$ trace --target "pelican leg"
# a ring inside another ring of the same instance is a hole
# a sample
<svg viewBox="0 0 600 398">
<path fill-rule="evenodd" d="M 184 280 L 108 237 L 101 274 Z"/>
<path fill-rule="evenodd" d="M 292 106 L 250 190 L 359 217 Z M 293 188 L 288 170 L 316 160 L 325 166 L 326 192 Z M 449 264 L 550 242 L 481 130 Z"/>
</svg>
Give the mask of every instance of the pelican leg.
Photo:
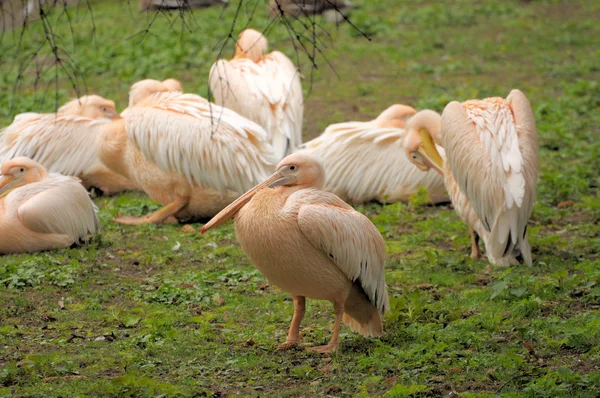
<svg viewBox="0 0 600 398">
<path fill-rule="evenodd" d="M 470 257 L 474 259 L 478 259 L 483 258 L 483 256 L 480 250 L 479 245 L 479 235 L 475 232 L 473 228 L 470 227 L 469 230 L 471 237 L 471 252 Z"/>
<path fill-rule="evenodd" d="M 285 350 L 297 345 L 300 340 L 299 334 L 299 330 L 301 322 L 305 313 L 305 297 L 301 296 L 293 296 L 294 304 L 294 312 L 290 327 L 287 338 L 285 342 L 278 345 L 277 348 L 281 350 Z"/>
<path fill-rule="evenodd" d="M 344 312 L 344 302 L 334 302 L 335 320 L 333 329 L 333 333 L 330 341 L 327 345 L 307 348 L 310 350 L 315 351 L 321 353 L 329 353 L 334 351 L 337 349 L 339 342 L 339 331 L 342 319 Z"/>
<path fill-rule="evenodd" d="M 118 223 L 126 225 L 136 225 L 156 223 L 170 223 L 177 222 L 177 219 L 173 216 L 188 204 L 188 198 L 178 198 L 177 199 L 155 212 L 142 217 L 124 216 L 119 217 L 112 220 Z"/>
</svg>

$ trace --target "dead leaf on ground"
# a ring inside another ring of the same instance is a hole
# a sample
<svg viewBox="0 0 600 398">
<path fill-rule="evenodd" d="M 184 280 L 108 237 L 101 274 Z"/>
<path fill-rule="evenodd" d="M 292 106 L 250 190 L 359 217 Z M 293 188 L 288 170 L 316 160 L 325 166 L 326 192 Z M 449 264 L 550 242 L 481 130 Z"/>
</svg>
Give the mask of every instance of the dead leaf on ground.
<svg viewBox="0 0 600 398">
<path fill-rule="evenodd" d="M 187 224 L 182 227 L 182 232 L 187 233 L 192 233 L 196 232 L 195 228 L 191 225 Z"/>
<path fill-rule="evenodd" d="M 462 369 L 457 367 L 454 367 L 447 370 L 451 373 L 459 374 L 463 374 L 466 372 Z"/>
<path fill-rule="evenodd" d="M 560 209 L 569 207 L 573 206 L 576 202 L 572 200 L 565 200 L 567 201 L 563 201 L 559 203 L 558 203 L 556 207 Z"/>
</svg>

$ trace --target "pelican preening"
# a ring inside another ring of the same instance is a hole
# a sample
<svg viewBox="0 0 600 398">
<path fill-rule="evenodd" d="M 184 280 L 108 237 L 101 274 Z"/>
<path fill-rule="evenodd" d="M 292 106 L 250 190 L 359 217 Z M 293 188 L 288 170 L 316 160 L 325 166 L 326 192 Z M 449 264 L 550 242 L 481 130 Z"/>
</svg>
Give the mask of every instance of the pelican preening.
<svg viewBox="0 0 600 398">
<path fill-rule="evenodd" d="M 348 122 L 335 124 L 328 127 L 322 135 L 306 143 L 302 147 L 306 152 L 318 158 L 325 168 L 326 179 L 325 190 L 332 192 L 350 204 L 358 204 L 376 200 L 382 203 L 406 201 L 422 187 L 426 188 L 433 203 L 448 202 L 448 197 L 444 185 L 443 178 L 434 172 L 423 173 L 413 165 L 402 149 L 405 132 L 405 120 L 416 113 L 415 109 L 407 105 L 395 104 L 383 111 L 376 119 L 366 122 Z"/>
<path fill-rule="evenodd" d="M 259 31 L 247 29 L 240 33 L 236 45 L 235 56 L 231 61 L 219 60 L 211 67 L 209 80 L 211 91 L 214 96 L 216 104 L 230 109 L 262 126 L 268 134 L 279 160 L 296 150 L 302 141 L 303 96 L 299 73 L 294 65 L 283 53 L 276 51 L 267 54 L 268 46 L 267 40 Z"/>
<path fill-rule="evenodd" d="M 414 163 L 423 170 L 433 168 L 445 176 L 445 183 L 457 213 L 469 225 L 472 238 L 472 257 L 479 257 L 478 237 L 483 238 L 489 262 L 500 265 L 509 265 L 519 263 L 532 264 L 531 250 L 527 237 L 527 222 L 534 206 L 538 173 L 538 142 L 533 112 L 525 95 L 520 90 L 512 90 L 506 99 L 497 97 L 480 100 L 472 100 L 461 103 L 454 101 L 447 105 L 441 117 L 433 111 L 422 111 L 410 120 L 405 148 Z M 444 147 L 447 155 L 445 161 L 436 151 L 433 142 Z"/>
<path fill-rule="evenodd" d="M 294 302 L 294 314 L 287 339 L 279 348 L 287 348 L 299 343 L 299 327 L 305 311 L 305 297 L 331 301 L 334 307 L 335 319 L 332 338 L 327 345 L 312 349 L 324 353 L 337 349 L 340 323 L 344 322 L 353 330 L 365 336 L 381 336 L 383 332 L 381 316 L 390 308 L 384 274 L 385 248 L 383 238 L 370 220 L 333 194 L 322 190 L 325 179 L 323 167 L 315 158 L 303 153 L 296 153 L 285 158 L 277 166 L 276 171 L 272 176 L 243 195 L 223 210 L 202 228 L 202 234 L 235 216 L 235 231 L 241 246 L 259 270 L 273 283 L 292 295 Z"/>
<path fill-rule="evenodd" d="M 230 110 L 210 103 L 200 96 L 178 92 L 142 90 L 143 95 L 132 87 L 136 100 L 123 114 L 124 118 L 107 126 L 99 138 L 97 146 L 98 155 L 107 167 L 134 182 L 154 200 L 165 206 L 151 215 L 139 218 L 123 216 L 116 219 L 119 223 L 130 224 L 172 222 L 178 219 L 201 218 L 212 217 L 247 189 L 267 177 L 277 161 L 265 131 L 258 125 Z M 156 81 L 143 81 L 143 85 L 162 84 Z M 133 86 L 140 87 L 140 82 Z"/>
<path fill-rule="evenodd" d="M 0 181 L 0 254 L 30 252 L 66 247 L 78 242 L 89 240 L 90 236 L 98 231 L 99 225 L 95 207 L 88 193 L 76 178 L 50 173 L 42 166 L 28 158 L 18 157 L 2 163 Z"/>
<path fill-rule="evenodd" d="M 101 163 L 95 153 L 94 142 L 102 127 L 114 120 L 120 118 L 116 111 L 114 102 L 96 95 L 91 95 L 75 99 L 60 107 L 56 114 L 27 113 L 15 116 L 14 122 L 0 132 L 0 164 L 15 157 L 27 157 L 39 163 L 51 172 L 78 177 L 86 187 L 97 187 L 107 194 L 111 194 L 124 190 L 137 188 L 129 180 L 111 171 Z"/>
</svg>

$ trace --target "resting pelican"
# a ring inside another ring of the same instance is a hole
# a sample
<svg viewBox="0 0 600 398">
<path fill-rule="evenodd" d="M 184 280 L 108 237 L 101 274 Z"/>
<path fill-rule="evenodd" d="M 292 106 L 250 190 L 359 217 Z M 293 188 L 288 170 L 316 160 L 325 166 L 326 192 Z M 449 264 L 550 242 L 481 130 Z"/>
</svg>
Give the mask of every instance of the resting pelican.
<svg viewBox="0 0 600 398">
<path fill-rule="evenodd" d="M 95 207 L 88 194 L 76 178 L 48 173 L 44 167 L 27 158 L 19 157 L 2 163 L 0 181 L 0 254 L 30 252 L 66 247 L 78 242 L 89 240 L 90 236 L 98 231 L 99 225 Z"/>
<path fill-rule="evenodd" d="M 279 159 L 296 150 L 302 141 L 303 96 L 299 73 L 291 61 L 283 53 L 276 51 L 266 54 L 268 47 L 267 39 L 257 30 L 247 29 L 240 33 L 236 45 L 235 57 L 231 61 L 219 60 L 212 66 L 209 79 L 211 91 L 215 99 L 215 103 L 230 109 L 262 126 L 270 136 L 271 142 Z"/>
<path fill-rule="evenodd" d="M 112 170 L 132 180 L 154 200 L 165 206 L 161 210 L 144 217 L 120 217 L 115 220 L 120 223 L 133 225 L 147 223 L 173 222 L 177 219 L 212 217 L 251 186 L 267 177 L 276 163 L 273 149 L 268 143 L 268 136 L 261 127 L 234 112 L 210 103 L 203 98 L 196 95 L 177 92 L 164 92 L 145 89 L 146 97 L 139 97 L 139 92 L 132 87 L 132 94 L 137 96 L 136 102 L 123 113 L 124 118 L 108 126 L 99 138 L 97 148 L 98 155 L 104 164 Z M 161 82 L 147 80 L 142 85 L 162 85 Z"/>
<path fill-rule="evenodd" d="M 433 168 L 445 176 L 445 183 L 457 213 L 469 226 L 472 239 L 471 258 L 481 257 L 478 244 L 479 236 L 483 239 L 489 261 L 500 266 L 519 263 L 532 264 L 531 250 L 527 237 L 527 225 L 535 200 L 538 171 L 538 144 L 534 116 L 528 100 L 520 90 L 512 90 L 506 99 L 498 97 L 481 100 L 471 100 L 461 103 L 454 101 L 447 105 L 442 116 L 432 111 L 421 111 L 410 120 L 405 148 L 414 163 L 423 170 Z M 445 148 L 447 157 L 444 161 L 434 147 L 433 142 Z"/>
<path fill-rule="evenodd" d="M 21 156 L 29 158 L 43 165 L 48 171 L 78 177 L 86 187 L 97 187 L 107 195 L 127 189 L 136 189 L 135 185 L 125 178 L 111 171 L 102 165 L 95 153 L 94 142 L 101 128 L 119 117 L 114 102 L 96 95 L 82 97 L 71 101 L 59 108 L 56 114 L 27 113 L 16 116 L 13 123 L 0 132 L 0 163 Z"/>
<path fill-rule="evenodd" d="M 388 202 L 405 201 L 421 187 L 426 187 L 433 203 L 448 202 L 448 196 L 445 190 L 443 179 L 435 172 L 423 173 L 411 163 L 402 148 L 405 124 L 404 120 L 416 112 L 411 106 L 396 104 L 389 107 L 374 120 L 367 122 L 346 122 L 329 126 L 322 135 L 302 145 L 305 151 L 320 159 L 326 171 L 326 190 L 334 193 L 347 202 L 357 204 L 375 200 L 383 203 Z"/>
<path fill-rule="evenodd" d="M 295 153 L 283 159 L 272 176 L 246 193 L 218 214 L 202 228 L 202 234 L 235 216 L 235 231 L 242 248 L 261 272 L 274 284 L 291 294 L 294 301 L 294 314 L 287 339 L 279 348 L 287 348 L 297 344 L 299 340 L 299 325 L 305 313 L 305 297 L 331 301 L 334 307 L 335 319 L 332 337 L 328 345 L 312 348 L 317 351 L 325 353 L 336 349 L 338 344 L 340 321 L 344 322 L 353 330 L 367 336 L 381 336 L 383 332 L 380 315 L 390 309 L 384 275 L 385 247 L 383 239 L 377 229 L 368 218 L 355 210 L 335 195 L 321 190 L 324 185 L 324 171 L 322 165 L 314 158 L 304 153 Z"/>
</svg>

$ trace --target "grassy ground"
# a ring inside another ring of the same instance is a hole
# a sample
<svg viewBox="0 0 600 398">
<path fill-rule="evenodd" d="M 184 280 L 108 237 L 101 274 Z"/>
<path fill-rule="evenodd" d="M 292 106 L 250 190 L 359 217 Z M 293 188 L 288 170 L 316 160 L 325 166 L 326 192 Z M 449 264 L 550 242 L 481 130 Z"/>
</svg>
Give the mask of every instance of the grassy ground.
<svg viewBox="0 0 600 398">
<path fill-rule="evenodd" d="M 507 94 L 513 86 L 527 93 L 534 108 L 540 137 L 540 176 L 537 202 L 529 227 L 535 266 L 500 269 L 470 259 L 468 229 L 448 207 L 427 207 L 422 194 L 406 204 L 359 206 L 370 217 L 386 239 L 388 254 L 386 273 L 393 309 L 385 318 L 386 337 L 367 340 L 344 329 L 340 351 L 327 357 L 301 350 L 277 353 L 274 346 L 284 340 L 292 312 L 291 298 L 261 277 L 237 245 L 231 224 L 201 237 L 198 225 L 123 227 L 109 222 L 117 212 L 138 215 L 158 207 L 140 194 L 97 199 L 104 231 L 90 246 L 31 255 L 1 256 L 0 265 L 0 396 L 225 396 L 237 393 L 246 396 L 448 396 L 600 396 L 600 242 L 599 235 L 600 79 L 600 5 L 593 1 L 455 1 L 445 6 L 433 1 L 354 1 L 363 7 L 352 14 L 352 21 L 373 39 L 369 42 L 349 26 L 330 28 L 332 44 L 324 51 L 336 72 L 321 62 L 312 76 L 306 58 L 302 58 L 306 80 L 305 138 L 315 137 L 329 123 L 352 119 L 371 118 L 391 103 L 400 102 L 441 110 L 448 101 Z M 205 94 L 208 69 L 216 54 L 215 43 L 228 32 L 229 23 L 218 20 L 218 8 L 197 12 L 191 31 L 180 40 L 180 22 L 170 32 L 168 23 L 159 17 L 143 42 L 138 34 L 151 18 L 110 2 L 94 2 L 95 39 L 89 33 L 89 15 L 80 9 L 75 40 L 69 39 L 67 26 L 58 31 L 79 66 L 89 89 L 125 105 L 129 85 L 140 78 L 181 78 L 187 91 Z M 49 70 L 35 92 L 35 64 L 44 58 L 38 54 L 13 99 L 11 92 L 21 58 L 14 55 L 16 38 L 8 34 L 0 45 L 0 123 L 8 124 L 16 112 L 53 110 L 55 98 L 52 92 L 44 96 L 45 84 L 55 71 Z M 331 304 L 310 301 L 302 329 L 305 343 L 324 344 L 330 336 Z M 273 47 L 294 54 L 283 27 L 269 34 Z M 23 49 L 35 49 L 43 36 L 38 23 L 22 41 Z M 59 73 L 59 103 L 71 97 L 68 81 Z M 261 4 L 251 25 L 263 28 L 267 24 Z M 234 16 L 235 6 L 224 12 L 226 22 Z M 247 21 L 242 13 L 239 27 Z"/>
</svg>

